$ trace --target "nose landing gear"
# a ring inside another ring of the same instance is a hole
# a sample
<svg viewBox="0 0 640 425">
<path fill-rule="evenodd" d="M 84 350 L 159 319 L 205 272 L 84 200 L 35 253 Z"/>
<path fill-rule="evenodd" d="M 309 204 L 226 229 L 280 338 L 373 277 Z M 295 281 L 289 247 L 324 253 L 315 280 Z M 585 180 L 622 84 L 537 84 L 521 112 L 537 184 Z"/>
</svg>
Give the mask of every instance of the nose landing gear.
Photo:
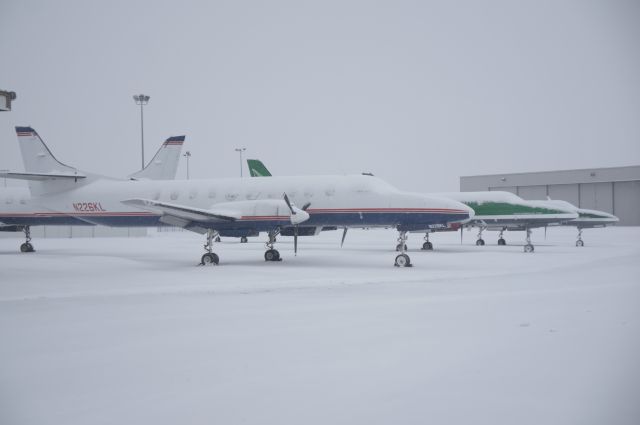
<svg viewBox="0 0 640 425">
<path fill-rule="evenodd" d="M 584 243 L 581 237 L 582 233 L 582 229 L 579 228 L 578 231 L 578 235 L 576 243 L 576 247 L 583 247 L 584 245 Z"/>
<path fill-rule="evenodd" d="M 428 251 L 433 250 L 433 245 L 429 240 L 429 233 L 426 233 L 424 239 L 425 241 L 422 246 L 422 250 L 426 250 Z"/>
<path fill-rule="evenodd" d="M 485 227 L 480 227 L 479 230 L 476 243 L 477 246 L 483 246 L 485 245 L 485 241 L 482 238 L 482 234 L 485 229 Z"/>
<path fill-rule="evenodd" d="M 526 228 L 526 243 L 524 247 L 524 252 L 529 253 L 534 252 L 534 247 L 531 242 L 531 230 L 528 228 Z"/>
<path fill-rule="evenodd" d="M 25 234 L 25 238 L 26 240 L 20 247 L 20 251 L 24 253 L 35 252 L 35 250 L 33 246 L 30 242 L 31 241 L 30 230 L 30 226 L 26 226 L 23 230 Z"/>
<path fill-rule="evenodd" d="M 407 238 L 407 231 L 399 231 L 398 244 L 396 250 L 401 252 L 397 257 L 396 255 L 394 266 L 397 267 L 412 267 L 409 256 L 405 252 L 407 248 L 406 244 Z"/>
</svg>

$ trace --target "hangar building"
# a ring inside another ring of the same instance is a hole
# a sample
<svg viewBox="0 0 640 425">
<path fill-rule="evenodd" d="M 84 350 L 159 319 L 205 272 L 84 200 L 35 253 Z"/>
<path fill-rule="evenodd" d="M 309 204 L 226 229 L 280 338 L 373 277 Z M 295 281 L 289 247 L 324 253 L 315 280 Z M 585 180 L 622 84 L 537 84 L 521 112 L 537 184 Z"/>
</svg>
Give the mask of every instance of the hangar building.
<svg viewBox="0 0 640 425">
<path fill-rule="evenodd" d="M 525 199 L 532 200 L 542 200 L 547 198 L 565 200 L 581 208 L 600 210 L 614 214 L 620 219 L 619 225 L 640 226 L 640 166 L 634 166 L 539 172 L 469 176 L 460 177 L 460 191 L 475 191 L 498 190 L 512 192 Z"/>
</svg>

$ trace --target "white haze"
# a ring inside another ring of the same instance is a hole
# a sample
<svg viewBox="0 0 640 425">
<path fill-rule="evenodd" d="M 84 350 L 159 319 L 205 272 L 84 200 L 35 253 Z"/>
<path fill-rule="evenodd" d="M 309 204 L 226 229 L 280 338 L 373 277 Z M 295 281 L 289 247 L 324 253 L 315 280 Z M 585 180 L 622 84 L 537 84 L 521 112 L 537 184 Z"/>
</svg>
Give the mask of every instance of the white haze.
<svg viewBox="0 0 640 425">
<path fill-rule="evenodd" d="M 248 2 L 10 1 L 0 3 L 0 88 L 17 91 L 13 112 L 0 114 L 0 168 L 22 169 L 14 129 L 16 125 L 33 125 L 60 160 L 83 169 L 121 177 L 140 167 L 139 111 L 131 96 L 140 92 L 152 96 L 145 110 L 146 159 L 170 135 L 187 134 L 185 149 L 191 151 L 191 177 L 218 177 L 239 175 L 237 146 L 247 147 L 247 156 L 262 159 L 279 175 L 371 172 L 407 190 L 436 191 L 457 190 L 459 175 L 640 164 L 640 3 L 635 1 L 472 1 L 454 2 L 395 1 Z M 179 176 L 185 177 L 185 163 L 180 164 Z"/>
</svg>

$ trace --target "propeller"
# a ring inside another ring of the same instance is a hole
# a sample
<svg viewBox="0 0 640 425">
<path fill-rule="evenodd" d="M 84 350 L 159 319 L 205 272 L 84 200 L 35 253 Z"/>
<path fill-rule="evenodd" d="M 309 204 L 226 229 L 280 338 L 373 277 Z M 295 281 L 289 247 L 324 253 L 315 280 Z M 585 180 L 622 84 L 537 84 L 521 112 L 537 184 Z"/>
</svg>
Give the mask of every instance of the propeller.
<svg viewBox="0 0 640 425">
<path fill-rule="evenodd" d="M 306 203 L 301 210 L 294 206 L 290 201 L 288 195 L 284 192 L 283 197 L 285 202 L 290 210 L 292 218 L 291 220 L 294 225 L 294 255 L 298 256 L 297 255 L 298 237 L 298 223 L 305 221 L 309 218 L 309 214 L 305 211 L 311 204 L 310 202 Z M 293 217 L 299 215 L 302 217 Z"/>
<path fill-rule="evenodd" d="M 460 229 L 460 233 L 461 231 L 460 236 L 461 234 L 460 239 L 460 243 L 462 246 L 463 242 L 463 234 L 464 226 L 461 226 Z"/>
<path fill-rule="evenodd" d="M 343 245 L 347 234 L 348 229 L 349 228 L 345 227 L 342 235 L 341 244 L 341 249 Z"/>
</svg>

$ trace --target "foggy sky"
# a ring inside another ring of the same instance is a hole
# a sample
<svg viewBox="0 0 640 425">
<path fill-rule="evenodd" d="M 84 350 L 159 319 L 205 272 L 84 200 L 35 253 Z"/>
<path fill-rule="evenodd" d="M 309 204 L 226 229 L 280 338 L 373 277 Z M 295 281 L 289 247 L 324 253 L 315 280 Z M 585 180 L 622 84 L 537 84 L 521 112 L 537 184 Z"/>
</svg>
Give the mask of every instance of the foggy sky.
<svg viewBox="0 0 640 425">
<path fill-rule="evenodd" d="M 185 134 L 192 178 L 239 176 L 239 159 L 234 147 L 247 147 L 247 157 L 262 159 L 275 175 L 373 173 L 403 189 L 419 191 L 457 191 L 459 175 L 467 175 L 631 165 L 640 164 L 640 2 L 632 0 L 484 1 L 214 1 L 210 2 L 56 1 L 3 0 L 0 4 L 0 89 L 17 91 L 12 112 L 0 113 L 0 169 L 23 170 L 13 126 L 33 125 L 59 160 L 87 171 L 122 177 L 140 168 L 140 115 L 131 95 L 142 93 L 152 96 L 145 110 L 146 160 L 168 136 Z M 177 174 L 185 178 L 184 161 Z"/>
</svg>

